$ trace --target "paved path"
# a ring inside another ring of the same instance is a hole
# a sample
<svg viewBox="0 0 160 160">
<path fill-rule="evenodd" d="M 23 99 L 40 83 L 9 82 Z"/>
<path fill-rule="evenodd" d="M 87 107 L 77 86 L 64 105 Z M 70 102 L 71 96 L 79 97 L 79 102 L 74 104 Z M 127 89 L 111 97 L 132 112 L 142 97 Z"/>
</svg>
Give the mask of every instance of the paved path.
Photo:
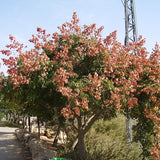
<svg viewBox="0 0 160 160">
<path fill-rule="evenodd" d="M 14 132 L 16 128 L 2 127 L 0 127 L 0 160 L 32 160 L 31 157 L 30 153 L 29 152 L 16 138 L 14 134 Z"/>
</svg>

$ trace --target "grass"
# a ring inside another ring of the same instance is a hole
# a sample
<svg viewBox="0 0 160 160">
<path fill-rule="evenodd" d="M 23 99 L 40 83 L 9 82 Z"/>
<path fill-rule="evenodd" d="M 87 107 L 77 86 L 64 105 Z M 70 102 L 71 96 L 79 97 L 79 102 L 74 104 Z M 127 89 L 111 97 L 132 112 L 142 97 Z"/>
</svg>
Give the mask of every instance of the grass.
<svg viewBox="0 0 160 160">
<path fill-rule="evenodd" d="M 0 126 L 3 127 L 10 127 L 19 128 L 20 126 L 21 125 L 17 124 L 5 121 L 0 121 Z"/>
</svg>

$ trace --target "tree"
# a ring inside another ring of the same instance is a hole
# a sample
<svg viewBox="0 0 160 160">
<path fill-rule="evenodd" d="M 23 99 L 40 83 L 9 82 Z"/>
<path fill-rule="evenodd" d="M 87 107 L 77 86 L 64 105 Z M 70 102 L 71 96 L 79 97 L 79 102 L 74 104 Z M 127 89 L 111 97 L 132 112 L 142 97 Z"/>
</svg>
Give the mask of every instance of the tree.
<svg viewBox="0 0 160 160">
<path fill-rule="evenodd" d="M 30 40 L 34 45 L 34 49 L 28 51 L 22 52 L 23 45 L 19 44 L 11 35 L 10 38 L 13 43 L 7 46 L 10 50 L 4 50 L 0 52 L 8 55 L 12 54 L 11 48 L 20 53 L 18 57 L 11 57 L 3 60 L 9 69 L 8 71 L 10 79 L 13 85 L 13 90 L 19 91 L 20 90 L 25 91 L 26 87 L 29 92 L 27 95 L 27 99 L 22 99 L 26 96 L 18 97 L 26 104 L 30 104 L 30 106 L 35 113 L 41 109 L 52 111 L 58 111 L 57 114 L 61 114 L 66 118 L 71 120 L 74 128 L 77 133 L 77 138 L 73 146 L 77 155 L 76 159 L 81 160 L 85 159 L 85 150 L 84 137 L 95 121 L 101 117 L 110 118 L 116 115 L 116 110 L 122 110 L 126 113 L 127 108 L 135 108 L 133 117 L 136 117 L 144 126 L 146 123 L 145 118 L 141 119 L 141 116 L 144 112 L 146 108 L 150 110 L 155 105 L 158 95 L 159 97 L 159 83 L 160 75 L 159 56 L 158 45 L 156 51 L 155 49 L 147 59 L 147 50 L 143 47 L 144 41 L 141 36 L 138 42 L 129 44 L 129 46 L 124 46 L 116 40 L 116 31 L 115 31 L 105 38 L 102 38 L 101 33 L 103 27 L 96 29 L 95 23 L 89 26 L 85 25 L 81 28 L 78 24 L 79 20 L 75 12 L 70 24 L 68 21 L 58 28 L 61 33 L 46 34 L 46 31 L 39 28 L 37 28 L 38 34 L 33 36 Z M 149 104 L 142 106 L 141 100 L 143 94 L 149 95 L 144 97 Z M 136 49 L 137 55 L 132 54 Z M 135 114 L 139 110 L 141 114 Z M 38 108 L 33 107 L 35 103 Z M 45 106 L 41 106 L 42 102 Z M 150 131 L 152 128 L 148 127 Z"/>
<path fill-rule="evenodd" d="M 154 158 L 155 159 L 159 159 L 160 157 L 160 139 L 159 141 L 160 135 L 160 126 L 159 128 L 160 124 L 160 114 L 159 110 L 160 100 L 159 98 L 158 100 L 155 105 L 155 106 L 151 108 L 151 111 L 148 111 L 148 109 L 145 109 L 145 113 L 147 118 L 149 118 L 155 123 L 154 132 L 156 136 L 155 137 L 153 146 L 151 150 L 151 154 Z"/>
</svg>

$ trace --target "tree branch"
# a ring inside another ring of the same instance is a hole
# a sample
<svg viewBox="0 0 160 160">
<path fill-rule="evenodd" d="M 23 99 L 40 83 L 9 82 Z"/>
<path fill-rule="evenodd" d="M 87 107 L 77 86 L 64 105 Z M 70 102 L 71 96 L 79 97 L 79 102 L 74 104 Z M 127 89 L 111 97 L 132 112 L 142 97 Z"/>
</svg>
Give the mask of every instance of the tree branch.
<svg viewBox="0 0 160 160">
<path fill-rule="evenodd" d="M 106 107 L 105 107 L 100 111 L 96 113 L 92 116 L 90 117 L 85 126 L 83 130 L 84 135 L 89 129 L 90 129 L 93 124 L 99 117 L 106 109 L 107 108 L 109 107 L 109 103 L 107 106 L 106 104 Z"/>
</svg>

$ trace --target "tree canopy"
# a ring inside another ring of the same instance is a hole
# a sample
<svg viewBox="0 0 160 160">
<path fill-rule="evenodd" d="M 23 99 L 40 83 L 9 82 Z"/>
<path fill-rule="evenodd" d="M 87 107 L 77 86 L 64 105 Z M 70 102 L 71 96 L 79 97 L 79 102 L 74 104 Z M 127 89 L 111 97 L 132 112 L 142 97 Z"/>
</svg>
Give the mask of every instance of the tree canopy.
<svg viewBox="0 0 160 160">
<path fill-rule="evenodd" d="M 139 120 L 135 129 L 138 136 L 137 141 L 140 141 L 145 151 L 151 143 L 150 140 L 147 145 L 141 141 L 149 134 L 155 134 L 154 130 L 156 129 L 158 139 L 160 116 L 159 108 L 160 86 L 160 49 L 157 43 L 152 53 L 149 54 L 144 46 L 145 41 L 140 35 L 138 42 L 131 43 L 126 47 L 116 40 L 116 30 L 105 38 L 102 38 L 101 33 L 104 27 L 96 28 L 96 24 L 79 26 L 79 20 L 74 12 L 71 22 L 67 22 L 58 27 L 59 31 L 52 34 L 47 34 L 45 30 L 37 27 L 37 35 L 33 35 L 29 41 L 34 44 L 34 48 L 29 50 L 25 49 L 24 45 L 20 44 L 13 36 L 10 36 L 11 44 L 6 46 L 7 50 L 2 50 L 1 53 L 6 55 L 10 58 L 3 59 L 4 63 L 8 68 L 9 77 L 4 82 L 11 83 L 11 87 L 4 92 L 10 100 L 20 104 L 29 106 L 37 116 L 41 111 L 40 118 L 46 113 L 54 115 L 54 113 L 58 114 L 62 114 L 65 118 L 75 120 L 74 127 L 76 128 L 78 141 L 77 146 L 77 152 L 79 159 L 84 159 L 85 154 L 84 143 L 84 136 L 96 120 L 102 116 L 109 119 L 115 115 L 117 110 L 121 110 L 125 115 L 127 108 L 132 108 L 132 118 Z M 151 154 L 156 158 L 160 156 L 160 145 L 157 138 Z M 7 94 L 8 90 L 15 94 Z M 15 52 L 19 55 L 16 57 L 14 56 Z"/>
</svg>

